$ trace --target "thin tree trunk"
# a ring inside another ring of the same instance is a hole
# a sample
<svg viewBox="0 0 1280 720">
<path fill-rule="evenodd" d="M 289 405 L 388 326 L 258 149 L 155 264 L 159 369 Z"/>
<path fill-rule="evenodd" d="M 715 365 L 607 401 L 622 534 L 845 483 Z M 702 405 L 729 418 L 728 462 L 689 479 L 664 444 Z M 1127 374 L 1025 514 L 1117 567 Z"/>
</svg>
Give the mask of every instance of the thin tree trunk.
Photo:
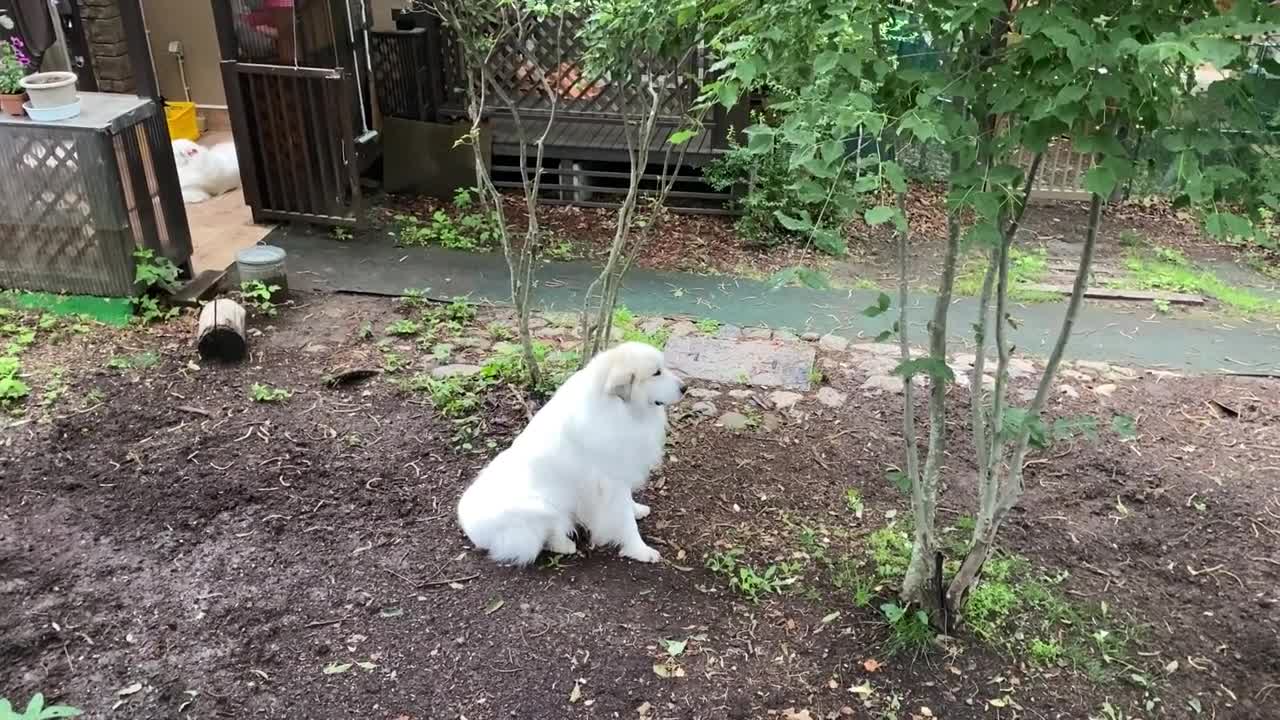
<svg viewBox="0 0 1280 720">
<path fill-rule="evenodd" d="M 1023 491 L 1023 468 L 1028 448 L 1032 424 L 1039 419 L 1047 399 L 1075 324 L 1088 282 L 1102 216 L 1103 199 L 1095 193 L 1091 200 L 1087 236 L 1083 247 L 1071 297 L 1059 333 L 1034 397 L 1013 443 L 1011 460 L 1002 470 L 998 465 L 996 471 L 1000 479 L 998 495 L 989 507 L 980 508 L 984 514 L 990 513 L 990 519 L 975 529 L 974 539 L 959 571 L 950 584 L 947 593 L 948 604 L 954 609 L 960 608 L 978 579 L 993 546 L 995 538 L 1004 519 L 1020 498 Z"/>
</svg>

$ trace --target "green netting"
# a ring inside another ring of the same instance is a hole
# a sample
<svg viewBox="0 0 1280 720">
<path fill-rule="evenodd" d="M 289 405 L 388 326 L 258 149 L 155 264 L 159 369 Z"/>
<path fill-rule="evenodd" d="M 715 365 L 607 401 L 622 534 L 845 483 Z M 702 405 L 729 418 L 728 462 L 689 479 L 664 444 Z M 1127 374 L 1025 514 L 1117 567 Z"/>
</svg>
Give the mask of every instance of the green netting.
<svg viewBox="0 0 1280 720">
<path fill-rule="evenodd" d="M 81 295 L 61 295 L 37 292 L 14 292 L 9 297 L 9 304 L 19 308 L 42 311 L 67 316 L 88 316 L 101 323 L 117 326 L 126 326 L 133 318 L 133 307 L 127 299 L 119 298 L 109 298 Z"/>
</svg>

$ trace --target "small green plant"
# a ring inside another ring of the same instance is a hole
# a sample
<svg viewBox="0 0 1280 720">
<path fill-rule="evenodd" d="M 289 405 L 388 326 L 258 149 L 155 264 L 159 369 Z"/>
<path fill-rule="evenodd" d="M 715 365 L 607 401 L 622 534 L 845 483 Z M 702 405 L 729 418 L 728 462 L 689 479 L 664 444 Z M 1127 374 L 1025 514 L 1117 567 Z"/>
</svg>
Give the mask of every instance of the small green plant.
<svg viewBox="0 0 1280 720">
<path fill-rule="evenodd" d="M 859 489 L 850 487 L 845 490 L 845 502 L 847 509 L 851 511 L 857 519 L 862 519 L 865 510 L 863 498 Z"/>
<path fill-rule="evenodd" d="M 160 361 L 160 356 L 156 353 L 152 351 L 147 351 L 127 356 L 114 356 L 108 360 L 106 365 L 108 369 L 118 370 L 139 369 L 147 369 L 158 365 Z"/>
<path fill-rule="evenodd" d="M 495 341 L 510 341 L 514 339 L 515 335 L 514 331 L 508 326 L 501 323 L 493 322 L 486 325 L 486 331 L 490 338 Z"/>
<path fill-rule="evenodd" d="M 1014 248 L 1010 252 L 1009 283 L 1009 297 L 1013 300 L 1026 303 L 1054 301 L 1061 298 L 1057 294 L 1028 288 L 1027 286 L 1041 282 L 1048 271 L 1047 251 L 1041 247 L 1025 251 Z M 961 295 L 975 296 L 980 293 L 989 258 L 985 256 L 966 262 L 960 275 L 956 278 L 954 292 Z"/>
<path fill-rule="evenodd" d="M 331 237 L 335 240 L 341 242 L 349 242 L 353 237 L 351 230 L 345 227 L 334 227 L 331 231 Z"/>
<path fill-rule="evenodd" d="M 1051 666 L 1056 665 L 1063 656 L 1064 651 L 1061 645 L 1055 641 L 1047 641 L 1036 638 L 1032 640 L 1029 646 L 1029 652 L 1033 661 L 1043 666 Z"/>
<path fill-rule="evenodd" d="M 29 386 L 20 379 L 22 369 L 21 362 L 18 357 L 12 355 L 0 356 L 0 406 L 9 406 L 27 397 L 30 392 Z"/>
<path fill-rule="evenodd" d="M 1137 253 L 1131 254 L 1125 262 L 1130 275 L 1120 283 L 1144 289 L 1155 289 L 1204 295 L 1212 298 L 1231 310 L 1246 315 L 1280 315 L 1280 301 L 1269 299 L 1247 289 L 1228 284 L 1212 272 L 1197 267 L 1177 248 L 1157 247 L 1147 254 Z"/>
<path fill-rule="evenodd" d="M 867 538 L 866 544 L 870 551 L 876 577 L 879 581 L 891 581 L 901 577 L 909 565 L 911 550 L 911 540 L 907 533 L 891 524 L 872 532 Z"/>
<path fill-rule="evenodd" d="M 291 397 L 292 392 L 282 388 L 277 388 L 267 385 L 259 383 L 254 383 L 251 387 L 250 396 L 253 401 L 260 403 L 275 403 L 283 401 Z"/>
<path fill-rule="evenodd" d="M 765 596 L 771 594 L 781 594 L 799 582 L 801 573 L 800 563 L 794 562 L 783 562 L 769 565 L 760 571 L 741 561 L 743 552 L 737 548 L 729 551 L 712 553 L 706 560 L 706 567 L 714 573 L 726 576 L 731 587 L 752 602 L 757 602 Z"/>
<path fill-rule="evenodd" d="M 179 288 L 178 279 L 180 271 L 169 259 L 163 256 L 157 256 L 153 250 L 146 248 L 136 248 L 133 255 L 135 262 L 135 283 L 141 291 L 139 295 L 131 300 L 139 321 L 145 324 L 169 320 L 177 316 L 179 309 L 172 307 L 165 308 L 157 297 L 161 293 L 173 293 Z"/>
<path fill-rule="evenodd" d="M 476 308 L 468 302 L 466 298 L 456 297 L 442 310 L 442 316 L 447 322 L 454 323 L 458 325 L 465 325 L 473 321 L 476 316 Z"/>
<path fill-rule="evenodd" d="M 429 288 L 421 289 L 414 289 L 410 288 L 404 290 L 399 302 L 402 307 L 412 310 L 426 308 L 429 304 L 429 299 L 427 295 Z"/>
<path fill-rule="evenodd" d="M 1170 314 L 1172 309 L 1171 303 L 1167 300 L 1163 299 L 1155 299 L 1153 302 L 1153 307 L 1157 313 L 1165 315 Z"/>
<path fill-rule="evenodd" d="M 21 713 L 16 712 L 8 699 L 0 698 L 0 720 L 51 720 L 57 718 L 63 718 L 74 717 L 82 715 L 82 711 L 74 707 L 59 705 L 46 706 L 44 697 L 42 693 L 37 693 L 30 698 L 25 710 Z"/>
<path fill-rule="evenodd" d="M 40 405 L 47 409 L 53 407 L 65 394 L 68 387 L 63 377 L 65 373 L 65 368 L 57 368 L 52 371 L 52 376 L 43 391 L 40 400 Z"/>
<path fill-rule="evenodd" d="M 905 653 L 920 654 L 927 650 L 935 638 L 935 633 L 930 624 L 928 614 L 922 610 L 915 610 L 892 602 L 884 604 L 880 608 L 892 631 L 887 647 L 892 654 Z"/>
<path fill-rule="evenodd" d="M 815 364 L 810 369 L 808 373 L 808 378 L 811 384 L 815 385 L 821 385 L 825 380 L 825 376 L 822 370 Z"/>
<path fill-rule="evenodd" d="M 449 249 L 472 251 L 487 251 L 497 244 L 499 236 L 497 214 L 481 211 L 469 211 L 475 203 L 473 191 L 461 190 L 454 195 L 454 216 L 444 210 L 433 211 L 430 220 L 424 221 L 415 215 L 401 214 L 395 217 L 398 227 L 398 242 L 404 246 L 419 246 L 436 245 Z"/>
<path fill-rule="evenodd" d="M 419 322 L 408 319 L 399 319 L 388 325 L 386 329 L 386 334 L 391 336 L 408 337 L 418 335 L 422 330 L 422 326 Z"/>
<path fill-rule="evenodd" d="M 717 333 L 721 326 L 720 322 L 711 318 L 701 318 L 694 324 L 700 332 L 707 335 L 713 335 Z"/>
<path fill-rule="evenodd" d="M 277 285 L 269 285 L 257 279 L 241 282 L 240 291 L 242 301 L 260 315 L 268 317 L 275 317 L 278 313 L 278 309 L 273 300 L 274 295 L 282 289 Z"/>
</svg>

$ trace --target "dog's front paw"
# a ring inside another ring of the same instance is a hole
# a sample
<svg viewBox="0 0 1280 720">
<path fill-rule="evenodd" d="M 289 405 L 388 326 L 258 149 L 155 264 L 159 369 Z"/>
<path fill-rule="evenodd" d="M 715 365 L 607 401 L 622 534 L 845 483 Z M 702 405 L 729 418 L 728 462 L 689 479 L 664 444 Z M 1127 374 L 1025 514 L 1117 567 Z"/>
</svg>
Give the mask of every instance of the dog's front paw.
<svg viewBox="0 0 1280 720">
<path fill-rule="evenodd" d="M 640 520 L 645 518 L 650 515 L 651 509 L 649 506 L 638 503 L 633 503 L 633 510 L 635 519 Z"/>
<path fill-rule="evenodd" d="M 547 544 L 547 548 L 553 553 L 561 555 L 574 555 L 577 551 L 577 546 L 573 539 L 566 536 L 558 536 L 552 538 Z"/>
<path fill-rule="evenodd" d="M 641 544 L 638 547 L 622 549 L 621 555 L 645 563 L 658 563 L 661 559 L 660 553 L 649 546 Z"/>
</svg>

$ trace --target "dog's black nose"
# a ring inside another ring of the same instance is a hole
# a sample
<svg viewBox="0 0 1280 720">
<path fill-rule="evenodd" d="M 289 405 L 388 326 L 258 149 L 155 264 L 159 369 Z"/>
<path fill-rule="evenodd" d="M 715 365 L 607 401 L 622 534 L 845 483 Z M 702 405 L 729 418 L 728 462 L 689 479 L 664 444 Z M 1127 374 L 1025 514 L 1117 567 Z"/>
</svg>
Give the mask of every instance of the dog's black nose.
<svg viewBox="0 0 1280 720">
<path fill-rule="evenodd" d="M 686 392 L 686 385 L 682 382 L 680 382 L 678 387 L 680 396 L 684 396 Z"/>
</svg>

